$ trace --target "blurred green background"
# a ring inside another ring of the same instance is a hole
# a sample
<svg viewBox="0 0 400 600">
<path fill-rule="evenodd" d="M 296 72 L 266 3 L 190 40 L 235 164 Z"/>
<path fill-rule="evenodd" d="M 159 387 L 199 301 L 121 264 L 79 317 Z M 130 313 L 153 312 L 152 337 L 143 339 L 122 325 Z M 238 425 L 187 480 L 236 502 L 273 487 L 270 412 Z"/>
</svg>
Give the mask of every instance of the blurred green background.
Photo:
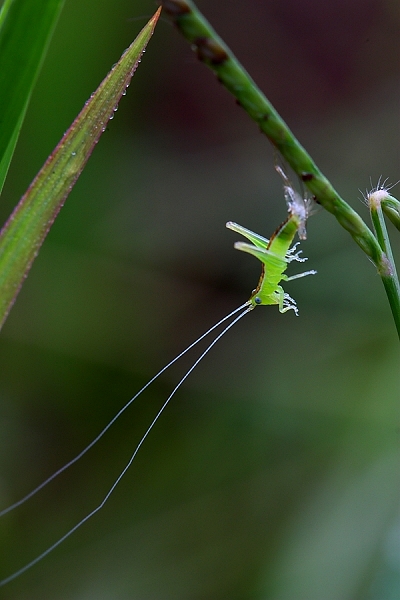
<svg viewBox="0 0 400 600">
<path fill-rule="evenodd" d="M 399 458 L 398 453 L 399 349 L 383 287 L 371 263 L 331 216 L 320 209 L 309 221 L 309 239 L 301 246 L 317 276 L 287 284 L 286 290 L 297 299 L 301 317 L 280 314 L 275 306 L 255 310 L 226 335 L 182 387 L 147 440 L 133 466 L 102 511 L 47 558 L 0 592 L 3 599 L 272 600 L 395 600 L 400 586 Z M 195 56 L 166 19 L 162 19 L 128 91 L 48 237 L 0 336 L 0 506 L 14 502 L 81 450 L 155 372 L 225 314 L 247 300 L 260 275 L 257 260 L 232 249 L 239 236 L 224 229 L 230 219 L 268 237 L 286 216 L 281 183 L 273 168 L 273 152 L 267 140 Z M 399 177 L 399 4 L 394 0 L 277 1 L 199 0 L 198 4 L 345 199 L 368 220 L 360 194 L 381 176 L 395 182 Z M 2 223 L 91 93 L 157 7 L 151 0 L 67 0 L 30 107 L 0 206 Z M 24 565 L 60 537 L 100 501 L 126 463 L 150 421 L 197 353 L 168 370 L 128 411 L 88 455 L 29 502 L 0 521 L 0 578 Z M 391 228 L 395 255 L 399 256 L 398 234 Z"/>
</svg>

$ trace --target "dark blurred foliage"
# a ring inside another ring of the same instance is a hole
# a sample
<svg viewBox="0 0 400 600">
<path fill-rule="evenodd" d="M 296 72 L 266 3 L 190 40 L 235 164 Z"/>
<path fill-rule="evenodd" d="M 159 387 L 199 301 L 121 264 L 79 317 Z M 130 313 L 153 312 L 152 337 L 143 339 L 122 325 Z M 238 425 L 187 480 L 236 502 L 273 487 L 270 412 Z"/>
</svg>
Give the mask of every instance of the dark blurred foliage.
<svg viewBox="0 0 400 600">
<path fill-rule="evenodd" d="M 286 285 L 298 302 L 301 317 L 279 313 L 276 307 L 258 308 L 226 335 L 178 392 L 104 510 L 37 566 L 1 591 L 1 598 L 14 599 L 263 600 L 392 600 L 399 588 L 398 342 L 381 282 L 372 264 L 330 215 L 320 209 L 311 219 L 303 251 L 319 275 Z M 213 323 L 247 299 L 259 276 L 257 260 L 232 250 L 237 237 L 223 227 L 231 219 L 268 237 L 285 216 L 284 202 L 269 143 L 193 54 L 166 19 L 161 20 L 130 88 L 49 235 L 0 337 L 0 495 L 2 507 L 18 499 L 89 443 L 120 407 L 162 366 Z M 399 177 L 399 3 L 394 0 L 283 0 L 201 0 L 198 4 L 345 199 L 368 220 L 360 194 L 381 176 L 395 182 Z M 36 89 L 1 204 L 3 221 L 87 98 L 154 11 L 153 1 L 101 0 L 68 0 Z M 86 457 L 36 497 L 1 521 L 1 576 L 6 576 L 42 551 L 98 503 L 128 459 L 142 433 L 195 355 L 165 373 Z M 395 255 L 399 256 L 398 234 L 390 227 Z"/>
</svg>

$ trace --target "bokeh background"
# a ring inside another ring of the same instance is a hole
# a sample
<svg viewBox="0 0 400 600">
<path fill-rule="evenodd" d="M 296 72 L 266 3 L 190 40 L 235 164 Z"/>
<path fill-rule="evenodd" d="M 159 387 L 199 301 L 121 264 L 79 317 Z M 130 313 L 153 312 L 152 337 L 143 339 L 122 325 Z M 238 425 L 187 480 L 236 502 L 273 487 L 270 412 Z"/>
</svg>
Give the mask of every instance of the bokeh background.
<svg viewBox="0 0 400 600">
<path fill-rule="evenodd" d="M 400 587 L 399 438 L 399 348 L 383 288 L 372 264 L 330 215 L 320 209 L 310 220 L 303 251 L 319 275 L 286 285 L 299 304 L 300 317 L 268 307 L 255 310 L 224 337 L 180 389 L 105 508 L 42 562 L 1 591 L 1 599 L 270 600 L 395 600 Z M 50 233 L 0 336 L 0 506 L 10 505 L 80 451 L 145 382 L 208 327 L 246 300 L 258 280 L 260 267 L 255 259 L 232 249 L 239 236 L 225 229 L 225 221 L 233 220 L 268 237 L 286 216 L 280 180 L 274 171 L 272 147 L 163 17 L 127 93 Z M 337 0 L 327 3 L 311 0 L 199 0 L 198 4 L 345 199 L 368 220 L 360 194 L 380 177 L 399 180 L 399 3 L 395 0 Z M 82 105 L 157 7 L 152 0 L 67 0 L 32 101 L 1 203 L 1 221 L 5 219 Z M 126 462 L 151 419 L 198 353 L 192 354 L 170 369 L 134 404 L 84 459 L 0 523 L 1 579 L 29 561 L 68 530 L 100 501 Z M 399 255 L 398 233 L 390 226 L 395 254 Z"/>
</svg>

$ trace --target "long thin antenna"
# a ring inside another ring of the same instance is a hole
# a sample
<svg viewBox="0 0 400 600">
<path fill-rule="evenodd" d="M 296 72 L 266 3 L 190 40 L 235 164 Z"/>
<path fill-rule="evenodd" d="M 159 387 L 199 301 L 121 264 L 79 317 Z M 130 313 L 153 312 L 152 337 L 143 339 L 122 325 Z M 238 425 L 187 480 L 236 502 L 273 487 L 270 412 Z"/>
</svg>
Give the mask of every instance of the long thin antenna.
<svg viewBox="0 0 400 600">
<path fill-rule="evenodd" d="M 62 473 L 74 464 L 88 452 L 103 436 L 108 430 L 125 411 L 139 396 L 143 391 L 153 383 L 156 379 L 185 354 L 215 329 L 224 322 L 239 311 L 246 307 L 249 303 L 245 303 L 237 308 L 220 320 L 192 343 L 152 377 L 119 411 L 96 437 L 76 456 L 50 476 L 25 496 L 11 505 L 0 511 L 0 518 L 24 503 Z"/>
<path fill-rule="evenodd" d="M 34 559 L 8 577 L 0 581 L 0 587 L 7 584 L 21 575 L 48 555 L 102 508 L 130 467 L 136 457 L 139 450 L 174 395 L 183 383 L 211 349 L 227 332 L 231 328 L 243 317 L 249 312 L 253 310 L 253 306 L 246 303 L 234 311 L 233 311 L 204 334 L 156 375 L 141 391 L 147 387 L 154 379 L 194 345 L 221 323 L 237 312 L 241 309 L 246 308 L 235 319 L 224 328 L 202 353 L 180 380 L 157 413 L 136 447 L 128 462 L 107 493 L 99 505 L 94 509 L 58 540 Z M 89 445 L 85 451 L 94 444 L 122 412 L 137 396 L 137 394 L 116 416 L 94 441 Z M 73 462 L 71 461 L 63 470 Z M 60 469 L 57 474 L 62 471 Z"/>
</svg>

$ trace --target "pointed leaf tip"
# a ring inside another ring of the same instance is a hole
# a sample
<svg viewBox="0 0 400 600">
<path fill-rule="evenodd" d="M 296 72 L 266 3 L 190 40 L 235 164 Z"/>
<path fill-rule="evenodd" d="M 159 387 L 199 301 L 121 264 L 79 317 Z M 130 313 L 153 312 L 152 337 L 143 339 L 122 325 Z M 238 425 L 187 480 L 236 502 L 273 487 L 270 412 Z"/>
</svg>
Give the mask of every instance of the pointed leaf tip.
<svg viewBox="0 0 400 600">
<path fill-rule="evenodd" d="M 154 32 L 155 25 L 156 25 L 159 18 L 162 10 L 162 6 L 159 6 L 159 7 L 149 22 L 150 23 L 152 24 L 152 29 Z"/>
</svg>

